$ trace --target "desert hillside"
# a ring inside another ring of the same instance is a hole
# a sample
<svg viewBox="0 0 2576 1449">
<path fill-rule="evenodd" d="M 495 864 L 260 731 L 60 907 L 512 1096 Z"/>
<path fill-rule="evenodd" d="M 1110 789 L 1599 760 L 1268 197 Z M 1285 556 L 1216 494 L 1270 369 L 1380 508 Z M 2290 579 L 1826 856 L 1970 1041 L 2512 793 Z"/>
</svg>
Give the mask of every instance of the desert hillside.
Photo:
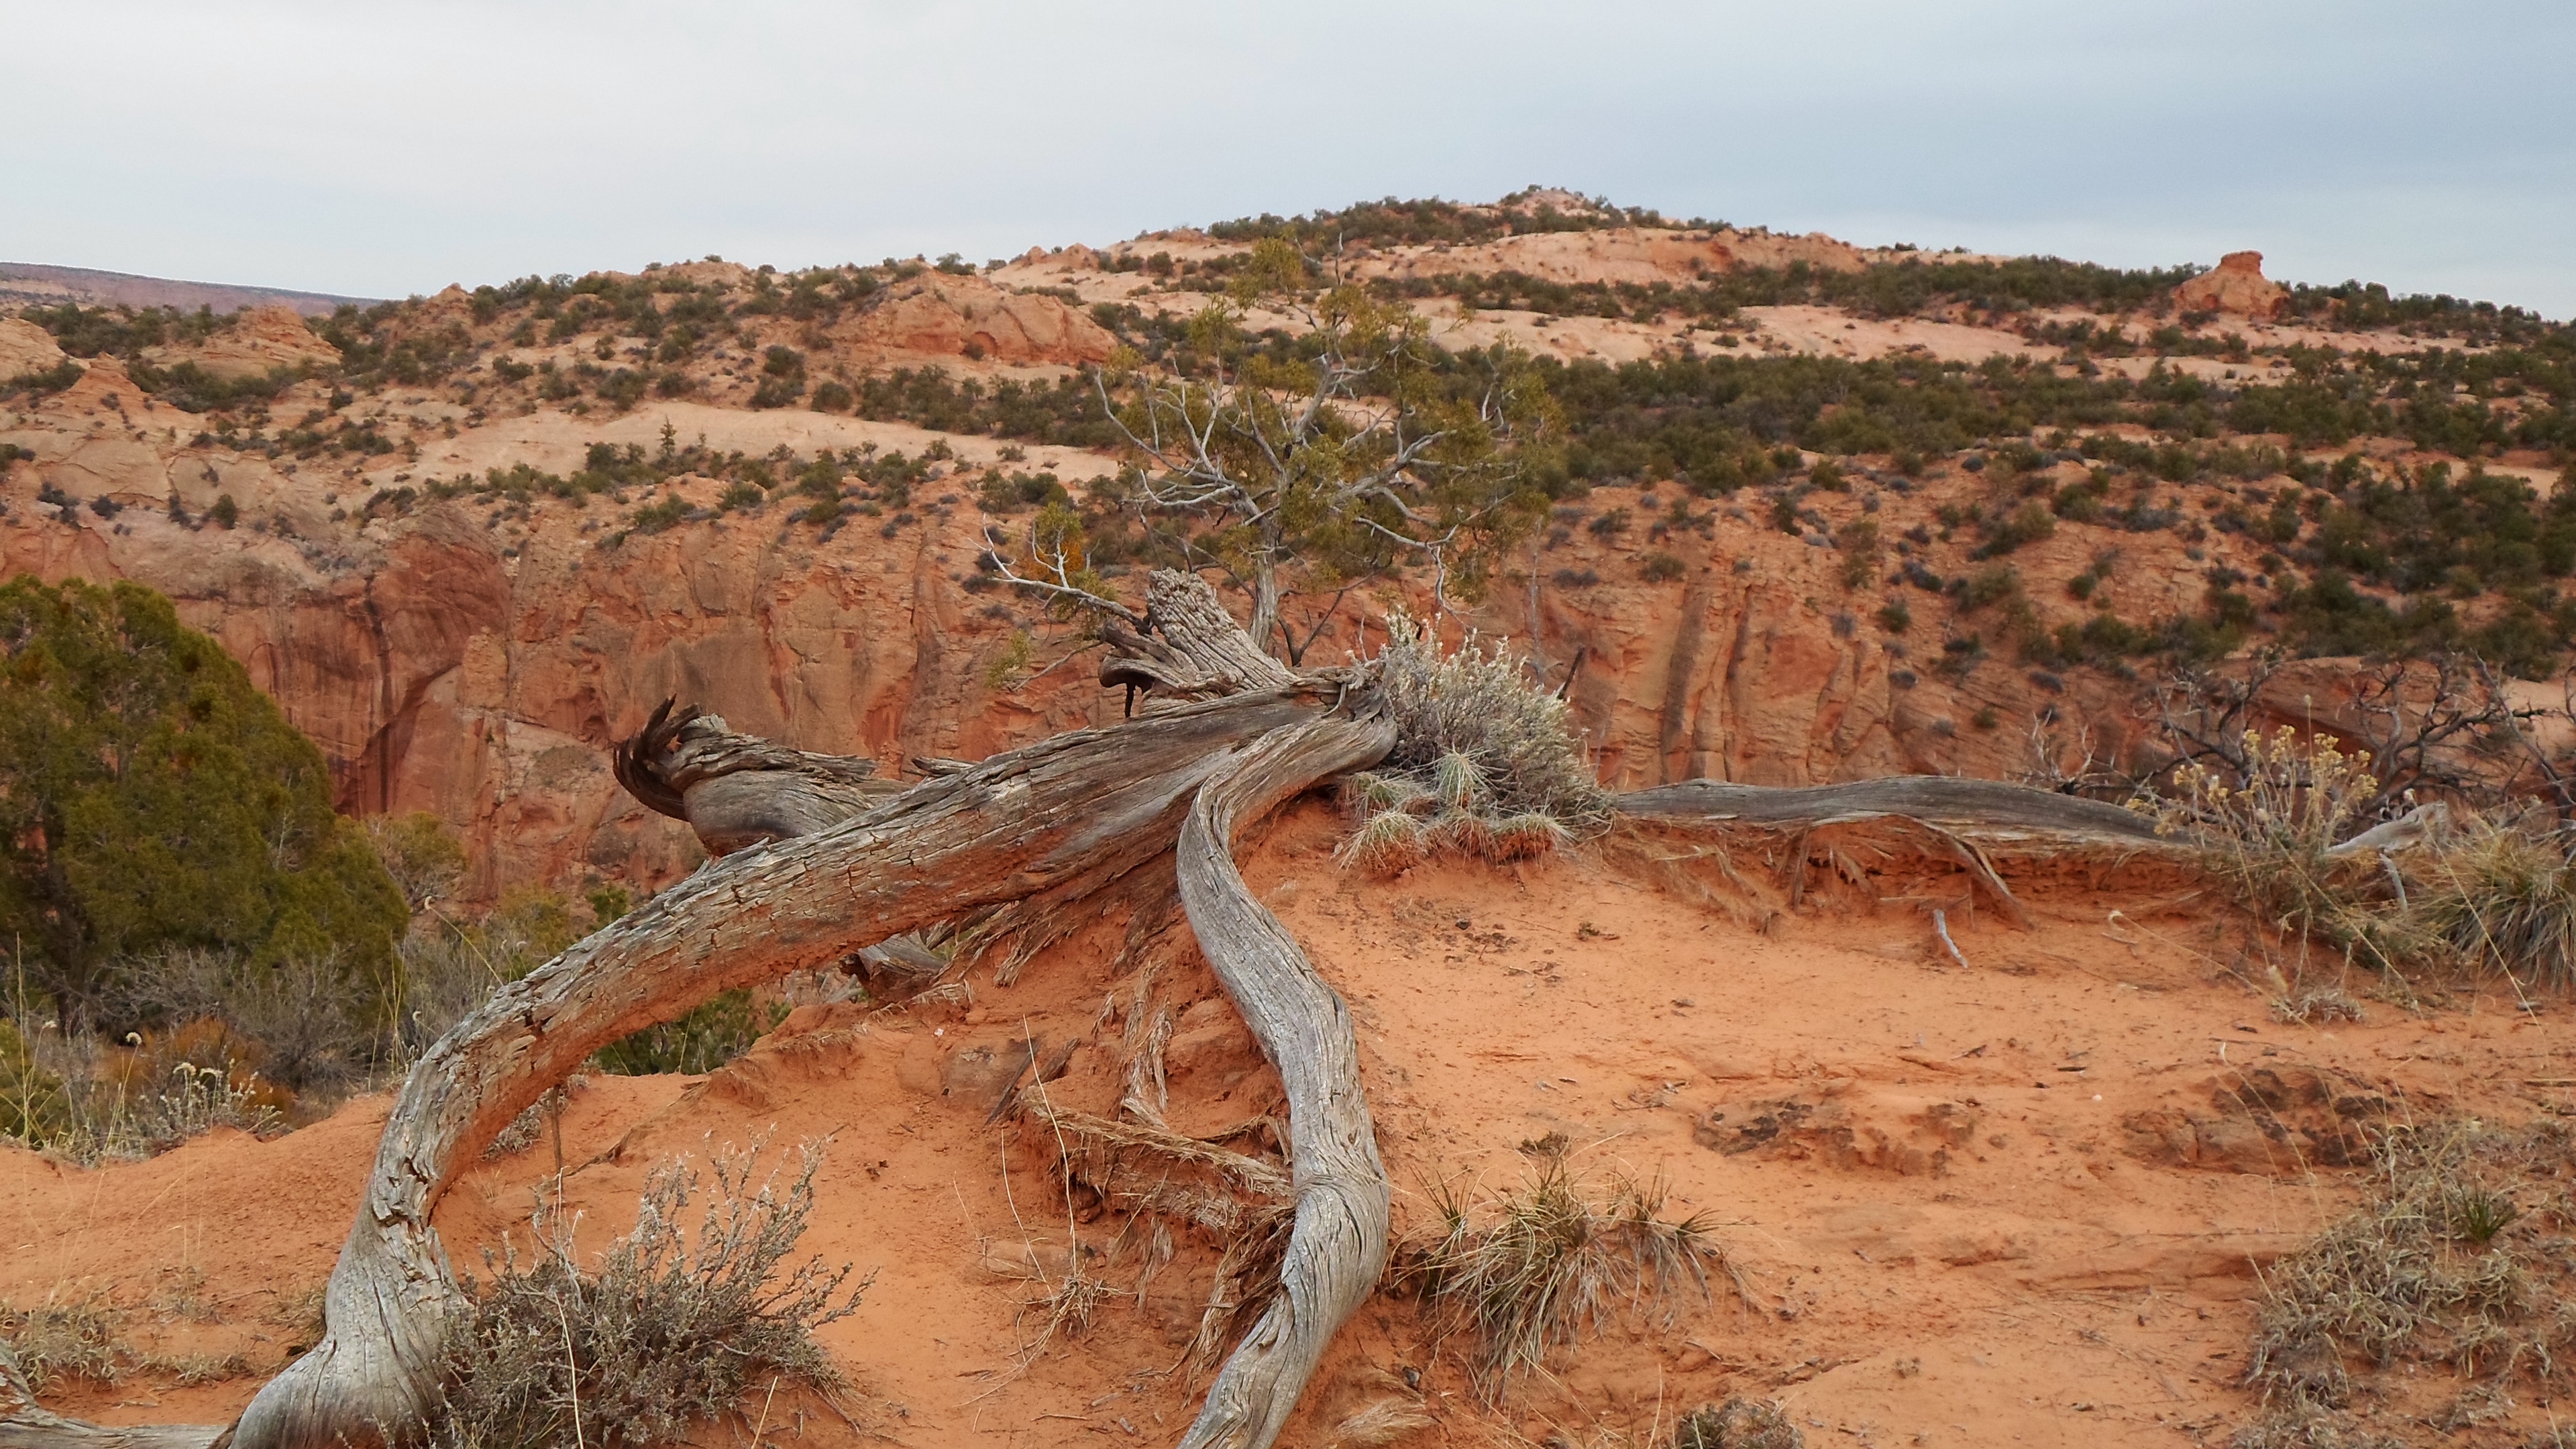
<svg viewBox="0 0 2576 1449">
<path fill-rule="evenodd" d="M 1420 310 L 1443 349 L 1521 348 L 1542 361 L 1565 415 L 1555 517 L 1470 616 L 1562 670 L 1614 786 L 1705 776 L 1784 784 L 1899 771 L 2050 777 L 2134 748 L 2136 677 L 2163 659 L 2476 653 L 2516 699 L 2551 703 L 2576 619 L 2557 587 L 2576 559 L 2576 498 L 2564 497 L 2568 333 L 2513 309 L 2267 282 L 2249 253 L 2201 276 L 1852 246 L 1611 209 L 1566 193 L 1530 192 L 1497 207 L 1382 203 L 1293 224 L 1276 217 L 1030 253 L 995 265 L 897 263 L 786 274 L 717 260 L 446 292 L 307 322 L 276 306 L 211 317 L 34 308 L 0 326 L 0 434 L 5 568 L 149 582 L 223 640 L 328 755 L 349 811 L 434 810 L 468 835 L 478 892 L 605 871 L 657 883 L 689 864 L 686 842 L 618 801 L 600 752 L 673 692 L 799 746 L 881 759 L 979 753 L 1090 716 L 1060 636 L 978 580 L 983 528 L 1121 465 L 1084 373 L 1123 345 L 1147 363 L 1187 361 L 1187 327 L 1263 236 L 1290 229 L 1347 277 Z M 1397 570 L 1333 601 L 1315 646 L 1329 657 L 1358 648 L 1374 614 L 1427 585 Z M 2271 686 L 2266 707 L 2333 717 L 2353 671 L 2335 667 Z M 1254 306 L 1245 326 L 1283 338 L 1300 324 Z"/>
<path fill-rule="evenodd" d="M 715 257 L 343 305 L 103 291 L 0 294 L 0 579 L 134 581 L 167 598 L 231 686 L 317 746 L 311 811 L 363 864 L 387 931 L 392 1024 L 363 1050 L 323 1042 L 311 963 L 170 935 L 151 967 L 195 983 L 91 1019 L 18 988 L 0 1055 L 0 1279 L 0 1322 L 43 1409 L 111 1424 L 230 1423 L 274 1375 L 325 1362 L 321 1301 L 355 1215 L 418 1177 L 432 1253 L 498 1283 L 552 1222 L 588 1253 L 629 1231 L 671 1161 L 821 1151 L 802 1245 L 865 1291 L 814 1331 L 844 1389 L 757 1387 L 688 1442 L 1179 1443 L 1223 1362 L 1313 1226 L 1312 1073 L 1257 1036 L 1217 909 L 1236 887 L 1305 954 L 1393 1193 L 1390 1268 L 1327 1348 L 1279 1444 L 1520 1446 L 2562 1444 L 2555 1403 L 2576 1338 L 2576 1040 L 2562 1018 L 2576 975 L 2576 596 L 2576 330 L 2516 308 L 2269 277 L 2253 251 L 2157 270 L 1845 243 L 1531 189 L 1488 204 L 1389 201 L 966 258 L 785 270 Z M 1262 570 L 1267 511 L 1190 504 L 1189 440 L 1225 397 L 1241 418 L 1304 413 L 1324 451 L 1401 417 L 1421 475 L 1378 486 Z M 1602 1277 L 1511 1365 L 1492 1303 L 1463 1309 L 1458 1246 L 1498 1220 L 1539 1244 L 1661 1243 L 1655 1271 Z M 44 1138 L 32 1093 L 82 1079 L 211 1108 L 170 1131 Z M 1450 669 L 1443 728 L 1539 731 L 1555 794 L 1402 718 L 1387 660 Z M 2019 783 L 2001 816 L 1660 786 L 1827 786 L 1905 776 Z M 442 1081 L 487 1093 L 438 1119 L 472 1150 L 450 1183 L 378 1139 Z M 1277 805 L 1234 776 L 1366 735 Z M 1139 784 L 1104 740 L 1222 739 Z M 626 950 L 664 975 L 587 999 L 566 983 Z M 1046 759 L 1080 759 L 1059 811 L 1028 813 Z M 1363 383 L 1326 395 L 1352 335 L 1385 348 Z M 566 1084 L 513 1078 L 583 1030 Z M 33 1408 L 0 1370 L 0 1443 Z M 1239 834 L 1208 800 L 1240 786 L 1256 804 Z M 1189 875 L 1191 843 L 1242 877 Z"/>
</svg>

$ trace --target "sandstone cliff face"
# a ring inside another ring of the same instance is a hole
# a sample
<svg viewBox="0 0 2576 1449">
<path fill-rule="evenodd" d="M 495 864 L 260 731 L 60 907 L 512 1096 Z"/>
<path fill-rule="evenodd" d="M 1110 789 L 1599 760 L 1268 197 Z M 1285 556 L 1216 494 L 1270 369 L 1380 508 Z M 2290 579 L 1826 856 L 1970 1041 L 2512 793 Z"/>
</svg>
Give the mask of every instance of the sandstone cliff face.
<svg viewBox="0 0 2576 1449">
<path fill-rule="evenodd" d="M 1707 233 L 1624 227 L 1514 235 L 1474 245 L 1405 248 L 1362 258 L 1356 269 L 1364 276 L 1424 277 L 1509 271 L 1567 284 L 1687 284 L 1703 276 L 1749 267 L 1784 267 L 1798 261 L 1828 271 L 1859 271 L 1869 260 L 1859 248 L 1821 235 L 1793 237 L 1728 229 Z"/>
<path fill-rule="evenodd" d="M 2181 310 L 2220 312 L 2262 320 L 2276 318 L 2287 305 L 2288 291 L 2264 277 L 2261 270 L 2262 253 L 2248 250 L 2226 254 L 2215 269 L 2177 285 L 2174 292 L 2175 303 Z"/>
<path fill-rule="evenodd" d="M 974 757 L 1093 718 L 1106 706 L 1084 676 L 1070 668 L 1019 694 L 994 669 L 1019 627 L 957 586 L 971 565 L 972 518 L 943 519 L 891 539 L 851 529 L 833 546 L 770 519 L 719 520 L 603 549 L 568 516 L 533 531 L 509 558 L 468 506 L 438 503 L 392 525 L 372 524 L 346 568 L 314 568 L 294 543 L 247 529 L 189 528 L 156 515 L 79 528 L 16 510 L 0 529 L 0 572 L 141 580 L 172 594 L 189 623 L 213 633 L 326 753 L 349 812 L 432 810 L 463 832 L 477 868 L 466 889 L 485 898 L 518 881 L 569 883 L 595 872 L 661 883 L 699 858 L 684 830 L 642 811 L 613 786 L 603 752 L 669 694 L 719 710 L 740 727 L 824 751 L 875 756 L 891 769 L 915 752 Z"/>
<path fill-rule="evenodd" d="M 0 572 L 141 580 L 175 596 L 187 621 L 216 635 L 327 754 L 350 812 L 432 810 L 461 830 L 476 866 L 466 889 L 483 898 L 521 881 L 572 885 L 595 872 L 659 885 L 698 860 L 684 829 L 638 808 L 612 784 L 604 752 L 667 695 L 706 705 L 742 728 L 812 749 L 874 757 L 890 775 L 916 754 L 975 758 L 1119 712 L 1079 660 L 1032 679 L 1071 646 L 1059 628 L 1037 626 L 1029 661 L 1014 663 L 1014 643 L 1035 613 L 999 592 L 970 593 L 978 521 L 972 509 L 931 509 L 911 528 L 848 527 L 826 542 L 776 509 L 680 526 L 604 549 L 582 509 L 547 504 L 506 544 L 489 505 L 443 502 L 329 541 L 177 523 L 155 508 L 70 525 L 13 497 L 34 487 L 22 465 L 0 531 Z M 1553 679 L 1584 653 L 1572 694 L 1607 781 L 1623 788 L 1700 775 L 1797 784 L 1909 769 L 2007 773 L 2030 765 L 2027 719 L 2049 699 L 2006 668 L 1987 669 L 1966 688 L 1912 675 L 1880 640 L 1837 629 L 1828 582 L 1798 540 L 1720 537 L 1681 582 L 1645 583 L 1617 550 L 1585 538 L 1550 561 L 1595 564 L 1627 581 L 1542 592 L 1536 633 Z M 76 445 L 54 468 L 107 468 L 83 459 L 114 448 L 129 496 L 165 481 L 203 492 L 204 458 L 105 435 Z M 1316 647 L 1318 663 L 1381 638 L 1389 593 L 1354 610 Z M 1525 594 L 1502 590 L 1474 622 L 1527 646 L 1533 628 Z M 1970 720 L 1991 702 L 2016 726 L 1978 730 Z M 271 474 L 275 494 L 296 494 L 297 480 Z"/>
</svg>

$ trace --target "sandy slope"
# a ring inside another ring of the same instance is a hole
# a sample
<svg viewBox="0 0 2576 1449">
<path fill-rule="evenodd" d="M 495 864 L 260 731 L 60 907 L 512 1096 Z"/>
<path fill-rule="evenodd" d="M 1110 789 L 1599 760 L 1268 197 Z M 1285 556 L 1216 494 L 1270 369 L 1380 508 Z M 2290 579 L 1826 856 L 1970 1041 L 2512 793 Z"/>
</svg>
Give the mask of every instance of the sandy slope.
<svg viewBox="0 0 2576 1449">
<path fill-rule="evenodd" d="M 1713 905 L 1594 860 L 1524 869 L 1426 868 L 1392 884 L 1345 874 L 1328 858 L 1338 819 L 1314 804 L 1273 825 L 1246 872 L 1351 1000 L 1403 1232 L 1427 1225 L 1433 1184 L 1508 1185 L 1527 1167 L 1521 1144 L 1561 1131 L 1579 1168 L 1666 1180 L 1674 1213 L 1707 1212 L 1745 1275 L 1750 1300 L 1693 1304 L 1669 1330 L 1623 1329 L 1559 1362 L 1560 1385 L 1525 1384 L 1499 1412 L 1475 1404 L 1452 1346 L 1429 1343 L 1415 1305 L 1382 1295 L 1342 1335 L 1288 1444 L 1328 1444 L 1337 1419 L 1418 1379 L 1437 1426 L 1412 1442 L 1481 1445 L 1607 1428 L 1642 1437 L 1685 1405 L 1733 1393 L 1781 1396 L 1819 1444 L 2167 1445 L 2181 1428 L 2214 1442 L 2251 1412 L 2237 1380 L 2257 1270 L 2348 1199 L 2348 1173 L 2329 1167 L 2341 1115 L 2562 1111 L 2576 1047 L 2565 1025 L 2494 1001 L 2322 1030 L 2273 1024 L 2200 920 L 2159 910 L 2184 892 L 2151 874 L 2021 883 L 2038 929 L 1959 923 L 1970 971 L 1945 965 L 1919 915 L 1842 894 L 1791 916 L 1733 890 Z M 1026 1037 L 1083 1040 L 1055 1100 L 1105 1113 L 1117 1097 L 1117 1005 L 1134 999 L 1115 920 L 1054 952 L 1007 989 L 978 978 L 974 1009 L 870 1014 L 858 1006 L 806 1007 L 740 1063 L 703 1081 L 592 1079 L 566 1118 L 571 1198 L 593 1243 L 625 1225 L 651 1163 L 725 1142 L 830 1140 L 812 1249 L 879 1275 L 860 1315 L 830 1330 L 864 1434 L 915 1445 L 1170 1440 L 1200 1385 L 1169 1374 L 1208 1288 L 1212 1248 L 1190 1236 L 1143 1296 L 1112 1301 L 1088 1335 L 1028 1360 L 1027 1265 L 1062 1272 L 1068 1207 L 1050 1138 L 983 1122 L 1010 1054 Z M 86 1173 L 0 1152 L 0 1297 L 105 1296 L 140 1346 L 278 1361 L 291 1333 L 274 1314 L 328 1271 L 383 1105 L 369 1098 L 316 1127 L 265 1144 L 225 1134 L 151 1162 Z M 1279 1109 L 1278 1088 L 1180 932 L 1143 954 L 1181 1028 L 1170 1054 L 1174 1124 L 1203 1135 Z M 440 1210 L 460 1264 L 519 1220 L 554 1158 L 546 1142 L 468 1178 Z M 178 1391 L 148 1375 L 61 1401 L 107 1419 L 221 1414 L 246 1399 L 255 1378 Z M 1136 1283 L 1140 1237 L 1102 1216 L 1074 1224 L 1086 1265 L 1118 1285 Z M 1954 879 L 1873 883 L 1878 894 L 1951 892 Z M 808 1417 L 807 1442 L 857 1442 L 848 1428 Z M 193 1273 L 204 1322 L 173 1305 Z"/>
</svg>

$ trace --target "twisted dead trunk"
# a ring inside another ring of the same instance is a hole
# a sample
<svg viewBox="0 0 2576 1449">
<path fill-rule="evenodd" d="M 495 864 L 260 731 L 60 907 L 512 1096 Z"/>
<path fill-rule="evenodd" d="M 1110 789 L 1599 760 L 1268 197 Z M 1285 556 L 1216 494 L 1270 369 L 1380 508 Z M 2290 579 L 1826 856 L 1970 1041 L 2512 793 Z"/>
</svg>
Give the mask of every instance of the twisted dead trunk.
<svg viewBox="0 0 2576 1449">
<path fill-rule="evenodd" d="M 1373 1290 L 1388 1261 L 1391 1193 L 1359 1076 L 1356 1042 L 1345 1001 L 1319 976 L 1291 933 L 1249 893 L 1230 855 L 1235 835 L 1283 802 L 1331 776 L 1377 762 L 1395 745 L 1396 729 L 1385 719 L 1325 718 L 1281 728 L 1260 740 L 1199 788 L 1176 847 L 1179 893 L 1203 954 L 1281 1078 L 1288 1102 L 1290 1167 L 1296 1215 L 1279 1273 L 1279 1291 L 1221 1369 L 1198 1418 L 1181 1441 L 1183 1449 L 1268 1449 L 1287 1420 L 1332 1336 Z"/>
<path fill-rule="evenodd" d="M 1107 623 L 1102 683 L 1146 692 L 1147 709 L 1123 726 L 1068 733 L 970 767 L 947 762 L 909 790 L 872 778 L 867 762 L 804 754 L 730 732 L 715 717 L 664 710 L 615 756 L 618 778 L 648 806 L 686 821 L 721 859 L 497 994 L 438 1041 L 410 1074 L 385 1128 L 360 1211 L 328 1286 L 324 1339 L 264 1387 L 230 1431 L 181 1427 L 105 1430 L 38 1410 L 11 1362 L 0 1355 L 0 1448 L 312 1449 L 413 1439 L 435 1401 L 455 1283 L 431 1220 L 441 1193 L 502 1126 L 599 1048 L 731 989 L 830 964 L 905 933 L 996 905 L 1078 902 L 1172 850 L 1180 899 L 1205 955 L 1286 1087 L 1295 1218 L 1274 1298 L 1222 1368 L 1184 1446 L 1268 1449 L 1335 1332 L 1375 1286 L 1388 1258 L 1389 1192 L 1361 1085 L 1349 1012 L 1278 920 L 1250 896 L 1229 853 L 1239 832 L 1300 791 L 1384 757 L 1397 740 L 1363 671 L 1293 672 L 1261 652 L 1193 577 L 1157 574 L 1147 611 Z M 1988 781 L 1898 780 L 1784 791 L 1697 781 L 1623 797 L 1627 812 L 1680 825 L 1826 825 L 1884 816 L 2021 832 L 2025 839 L 2140 844 L 2154 837 L 2145 821 L 2112 807 Z"/>
<path fill-rule="evenodd" d="M 412 1072 L 386 1126 L 364 1203 L 328 1287 L 324 1340 L 259 1392 L 235 1430 L 236 1449 L 318 1449 L 346 1440 L 366 1445 L 404 1437 L 434 1402 L 446 1312 L 458 1293 L 430 1219 L 448 1181 L 514 1115 L 601 1047 L 643 1027 L 678 1016 L 717 993 L 832 963 L 859 946 L 1089 875 L 1108 880 L 1171 847 L 1190 795 L 1238 746 L 1323 713 L 1338 692 L 1320 686 L 1184 704 L 1114 729 L 1073 732 L 922 784 L 837 826 L 724 858 L 497 994 L 442 1039 Z"/>
</svg>

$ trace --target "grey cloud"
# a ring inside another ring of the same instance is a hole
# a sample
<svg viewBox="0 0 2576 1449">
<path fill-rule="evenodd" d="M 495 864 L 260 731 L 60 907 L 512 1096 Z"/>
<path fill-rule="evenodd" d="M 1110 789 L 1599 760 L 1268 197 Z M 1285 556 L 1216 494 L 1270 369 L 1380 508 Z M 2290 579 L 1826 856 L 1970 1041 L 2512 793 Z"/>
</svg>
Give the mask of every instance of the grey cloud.
<svg viewBox="0 0 2576 1449">
<path fill-rule="evenodd" d="M 957 250 L 973 258 L 1263 210 L 1299 211 L 1387 193 L 1480 198 L 1539 180 L 1666 210 L 1879 241 L 2058 252 L 2125 264 L 2204 260 L 2235 246 L 2264 249 L 2275 274 L 2327 282 L 2349 276 L 2576 312 L 2576 93 L 2556 71 L 2576 48 L 2576 11 L 2562 5 L 1893 3 L 1195 5 L 979 3 L 629 5 L 9 4 L 0 13 L 14 58 L 0 120 L 19 141 L 0 170 L 0 257 L 380 295 L 713 253 L 791 265 Z"/>
</svg>

